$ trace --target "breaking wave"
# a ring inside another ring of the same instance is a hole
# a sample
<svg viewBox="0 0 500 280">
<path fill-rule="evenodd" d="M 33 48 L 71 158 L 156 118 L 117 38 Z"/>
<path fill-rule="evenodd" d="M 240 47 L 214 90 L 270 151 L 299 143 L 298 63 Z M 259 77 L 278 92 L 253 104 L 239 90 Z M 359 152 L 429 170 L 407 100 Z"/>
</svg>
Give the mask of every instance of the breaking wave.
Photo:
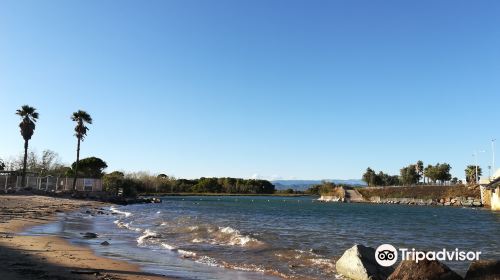
<svg viewBox="0 0 500 280">
<path fill-rule="evenodd" d="M 126 217 L 128 217 L 132 215 L 132 213 L 131 212 L 127 212 L 118 210 L 113 206 L 111 206 L 110 209 L 113 213 L 115 213 L 123 215 Z"/>
</svg>

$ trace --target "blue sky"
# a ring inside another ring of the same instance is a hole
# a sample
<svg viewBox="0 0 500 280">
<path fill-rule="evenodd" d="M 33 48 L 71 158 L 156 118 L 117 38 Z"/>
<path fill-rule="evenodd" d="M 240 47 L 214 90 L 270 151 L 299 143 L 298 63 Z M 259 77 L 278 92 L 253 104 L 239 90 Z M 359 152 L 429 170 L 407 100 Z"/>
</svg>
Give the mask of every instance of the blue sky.
<svg viewBox="0 0 500 280">
<path fill-rule="evenodd" d="M 19 120 L 14 111 L 25 103 L 39 109 L 40 119 L 30 146 L 38 152 L 48 148 L 57 151 L 66 164 L 74 161 L 76 141 L 69 115 L 79 109 L 87 110 L 95 120 L 82 147 L 82 156 L 98 156 L 108 162 L 109 170 L 146 170 L 189 178 L 207 176 L 320 179 L 325 178 L 360 178 L 366 167 L 397 174 L 401 167 L 421 159 L 425 163 L 450 162 L 454 175 L 461 177 L 474 149 L 486 150 L 478 159 L 485 170 L 491 161 L 490 139 L 500 137 L 498 122 L 500 118 L 500 2 L 495 1 L 231 1 L 1 1 L 0 8 L 0 158 L 8 158 L 22 152 L 22 140 L 17 127 Z"/>
</svg>

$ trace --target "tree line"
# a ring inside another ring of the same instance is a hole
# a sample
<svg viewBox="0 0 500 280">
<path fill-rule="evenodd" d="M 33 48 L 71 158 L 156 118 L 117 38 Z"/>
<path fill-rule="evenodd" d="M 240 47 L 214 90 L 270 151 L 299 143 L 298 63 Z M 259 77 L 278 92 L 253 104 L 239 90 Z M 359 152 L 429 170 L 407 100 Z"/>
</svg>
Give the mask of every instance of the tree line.
<svg viewBox="0 0 500 280">
<path fill-rule="evenodd" d="M 120 188 L 125 195 L 133 195 L 138 192 L 141 193 L 217 193 L 240 194 L 273 194 L 275 191 L 275 186 L 270 182 L 266 180 L 246 179 L 225 177 L 221 178 L 207 178 L 203 177 L 198 179 L 178 179 L 162 174 L 155 176 L 146 172 L 124 173 L 119 171 L 115 171 L 103 176 L 103 185 L 106 191 L 117 193 Z"/>
<path fill-rule="evenodd" d="M 369 186 L 395 186 L 399 185 L 408 186 L 420 184 L 462 184 L 463 182 L 456 177 L 452 177 L 451 172 L 452 166 L 447 163 L 438 163 L 434 165 L 429 164 L 425 167 L 423 161 L 419 161 L 415 164 L 411 164 L 400 169 L 400 175 L 390 175 L 381 171 L 377 172 L 369 167 L 366 170 L 361 179 Z M 466 183 L 472 184 L 477 182 L 482 174 L 482 169 L 478 166 L 472 165 L 468 165 L 465 171 Z"/>
</svg>

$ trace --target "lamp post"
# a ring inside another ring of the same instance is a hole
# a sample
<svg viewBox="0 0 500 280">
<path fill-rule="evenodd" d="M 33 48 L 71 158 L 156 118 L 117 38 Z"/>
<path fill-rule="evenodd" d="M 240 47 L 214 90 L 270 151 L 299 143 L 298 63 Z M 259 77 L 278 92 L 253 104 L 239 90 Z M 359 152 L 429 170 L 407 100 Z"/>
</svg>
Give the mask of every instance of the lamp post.
<svg viewBox="0 0 500 280">
<path fill-rule="evenodd" d="M 492 149 L 492 164 L 491 166 L 494 174 L 496 172 L 495 165 L 495 143 L 496 139 L 492 139 L 491 141 Z"/>
</svg>

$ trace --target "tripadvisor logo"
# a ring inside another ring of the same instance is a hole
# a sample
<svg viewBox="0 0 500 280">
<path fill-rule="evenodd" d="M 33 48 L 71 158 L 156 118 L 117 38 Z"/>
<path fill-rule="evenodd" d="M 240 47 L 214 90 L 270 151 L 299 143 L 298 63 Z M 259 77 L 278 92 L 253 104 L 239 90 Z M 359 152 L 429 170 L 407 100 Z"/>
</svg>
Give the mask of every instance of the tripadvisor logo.
<svg viewBox="0 0 500 280">
<path fill-rule="evenodd" d="M 382 266 L 387 267 L 394 265 L 397 262 L 398 258 L 398 253 L 395 247 L 389 244 L 383 244 L 378 247 L 375 252 L 375 258 L 378 264 Z"/>
<path fill-rule="evenodd" d="M 403 261 L 408 260 L 412 260 L 417 263 L 420 261 L 427 260 L 431 261 L 435 260 L 442 261 L 478 261 L 481 254 L 481 251 L 462 251 L 457 248 L 454 250 L 449 251 L 445 249 L 438 251 L 418 251 L 413 248 L 410 250 L 406 248 L 399 248 L 399 252 Z M 383 244 L 378 247 L 375 252 L 375 259 L 379 265 L 386 267 L 394 265 L 398 259 L 398 250 L 393 246 L 389 244 Z"/>
</svg>

